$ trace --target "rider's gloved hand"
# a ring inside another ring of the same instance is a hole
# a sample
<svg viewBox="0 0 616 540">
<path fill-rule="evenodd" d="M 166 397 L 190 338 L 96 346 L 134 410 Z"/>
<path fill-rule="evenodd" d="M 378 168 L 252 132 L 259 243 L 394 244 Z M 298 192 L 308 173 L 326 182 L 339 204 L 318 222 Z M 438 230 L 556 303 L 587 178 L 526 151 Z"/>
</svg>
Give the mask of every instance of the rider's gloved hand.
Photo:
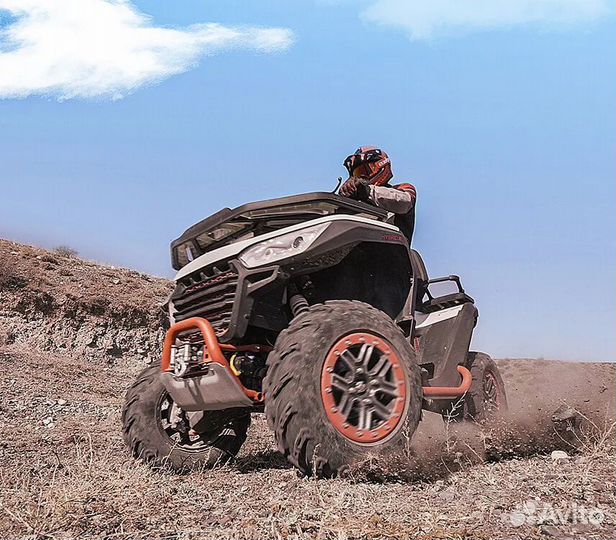
<svg viewBox="0 0 616 540">
<path fill-rule="evenodd" d="M 344 196 L 361 201 L 368 201 L 370 193 L 368 183 L 360 178 L 356 177 L 351 177 L 344 182 L 340 188 L 339 193 Z"/>
</svg>

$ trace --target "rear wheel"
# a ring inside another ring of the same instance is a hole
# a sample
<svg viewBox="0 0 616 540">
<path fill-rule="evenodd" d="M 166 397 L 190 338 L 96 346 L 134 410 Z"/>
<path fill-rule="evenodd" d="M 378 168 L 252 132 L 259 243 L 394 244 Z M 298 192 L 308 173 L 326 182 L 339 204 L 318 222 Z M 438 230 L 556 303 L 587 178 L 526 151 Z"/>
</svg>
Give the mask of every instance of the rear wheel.
<svg viewBox="0 0 616 540">
<path fill-rule="evenodd" d="M 399 329 L 387 315 L 366 304 L 354 301 L 333 301 L 311 307 L 306 313 L 294 319 L 288 329 L 281 333 L 268 359 L 268 371 L 264 384 L 266 396 L 266 415 L 280 450 L 302 473 L 327 477 L 337 475 L 354 463 L 367 458 L 398 453 L 405 448 L 420 420 L 422 393 L 420 373 L 412 349 Z"/>
<path fill-rule="evenodd" d="M 235 456 L 246 438 L 251 416 L 244 411 L 240 410 L 187 413 L 177 406 L 160 381 L 160 365 L 154 365 L 144 369 L 127 393 L 122 415 L 124 440 L 135 458 L 141 459 L 153 466 L 168 467 L 177 471 L 185 471 L 198 467 L 211 467 L 225 463 Z"/>
<path fill-rule="evenodd" d="M 486 354 L 478 352 L 469 352 L 467 365 L 471 371 L 472 377 L 471 387 L 459 403 L 454 403 L 448 415 L 444 415 L 446 420 L 463 421 L 471 421 L 479 423 L 484 423 L 507 411 L 507 398 L 503 381 L 496 363 Z"/>
</svg>

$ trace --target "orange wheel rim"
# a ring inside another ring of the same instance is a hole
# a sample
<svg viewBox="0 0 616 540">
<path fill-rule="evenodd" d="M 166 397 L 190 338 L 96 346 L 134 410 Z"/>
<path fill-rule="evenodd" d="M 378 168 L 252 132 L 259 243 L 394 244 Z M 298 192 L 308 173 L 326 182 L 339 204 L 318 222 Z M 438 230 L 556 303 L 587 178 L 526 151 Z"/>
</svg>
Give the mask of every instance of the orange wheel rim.
<svg viewBox="0 0 616 540">
<path fill-rule="evenodd" d="M 324 362 L 321 377 L 321 395 L 326 414 L 333 427 L 346 438 L 356 443 L 373 444 L 386 439 L 396 431 L 402 421 L 407 402 L 407 383 L 405 369 L 399 356 L 390 343 L 378 336 L 364 332 L 358 332 L 344 337 L 337 341 L 329 351 Z"/>
</svg>

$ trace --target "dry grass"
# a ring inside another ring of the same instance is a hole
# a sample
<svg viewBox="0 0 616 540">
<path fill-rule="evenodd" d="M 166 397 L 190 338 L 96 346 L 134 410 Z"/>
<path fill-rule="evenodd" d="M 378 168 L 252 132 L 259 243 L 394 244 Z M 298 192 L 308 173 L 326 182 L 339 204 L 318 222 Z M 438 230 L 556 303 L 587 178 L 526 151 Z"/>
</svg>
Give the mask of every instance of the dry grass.
<svg viewBox="0 0 616 540">
<path fill-rule="evenodd" d="M 539 497 L 543 503 L 562 504 L 563 500 L 585 501 L 610 513 L 614 502 L 606 497 L 613 472 L 613 454 L 607 447 L 595 446 L 590 454 L 582 454 L 571 463 L 556 465 L 544 457 L 534 457 L 522 463 L 515 460 L 473 467 L 433 483 L 372 483 L 349 480 L 317 481 L 297 478 L 293 471 L 266 457 L 255 464 L 245 459 L 235 466 L 179 477 L 156 472 L 127 460 L 118 440 L 97 446 L 91 433 L 78 434 L 61 452 L 53 449 L 54 441 L 48 441 L 27 465 L 3 470 L 2 483 L 6 487 L 2 499 L 4 535 L 12 537 L 35 537 L 176 538 L 199 537 L 248 538 L 297 537 L 314 538 L 396 537 L 455 538 L 533 537 L 541 535 L 541 528 L 507 525 L 508 514 L 531 497 Z M 602 527 L 587 537 L 612 538 L 613 518 Z"/>
<path fill-rule="evenodd" d="M 56 254 L 62 257 L 72 258 L 78 256 L 78 251 L 66 245 L 62 245 L 55 247 L 53 250 Z"/>
<path fill-rule="evenodd" d="M 512 526 L 509 515 L 526 502 L 538 497 L 541 503 L 563 508 L 574 503 L 600 508 L 607 516 L 601 526 L 584 529 L 585 538 L 614 538 L 614 426 L 594 419 L 572 448 L 569 441 L 545 438 L 547 424 L 531 436 L 521 437 L 515 418 L 507 423 L 508 429 L 487 432 L 466 427 L 444 429 L 441 423 L 428 418 L 413 445 L 416 455 L 407 464 L 367 464 L 349 478 L 326 481 L 299 478 L 275 450 L 263 417 L 256 417 L 246 445 L 235 464 L 212 471 L 197 471 L 183 477 L 153 470 L 129 458 L 121 440 L 119 415 L 123 394 L 139 367 L 126 363 L 107 368 L 66 357 L 24 351 L 13 346 L 0 351 L 7 379 L 2 401 L 2 446 L 0 450 L 0 529 L 3 537 L 20 538 L 273 538 L 541 538 L 548 524 Z M 550 448 L 567 447 L 572 458 L 557 463 L 549 457 Z M 572 523 L 556 527 L 563 535 L 578 532 L 580 526 Z"/>
</svg>

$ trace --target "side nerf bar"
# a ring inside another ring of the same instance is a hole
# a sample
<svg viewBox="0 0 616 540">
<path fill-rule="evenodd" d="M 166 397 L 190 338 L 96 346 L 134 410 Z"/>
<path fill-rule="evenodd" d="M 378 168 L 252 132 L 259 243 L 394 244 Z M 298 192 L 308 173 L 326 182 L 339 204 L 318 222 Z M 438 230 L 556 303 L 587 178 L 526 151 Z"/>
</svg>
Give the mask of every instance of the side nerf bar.
<svg viewBox="0 0 616 540">
<path fill-rule="evenodd" d="M 457 372 L 462 376 L 462 381 L 458 387 L 433 387 L 427 386 L 423 387 L 423 393 L 425 398 L 434 399 L 451 399 L 463 396 L 470 388 L 472 381 L 472 376 L 470 371 L 464 366 L 457 366 Z"/>
<path fill-rule="evenodd" d="M 208 320 L 198 317 L 193 317 L 172 325 L 165 336 L 161 366 L 161 372 L 171 372 L 171 358 L 172 348 L 178 335 L 192 329 L 199 329 L 204 341 L 204 350 L 203 363 L 211 362 L 221 365 L 239 386 L 244 394 L 256 403 L 263 403 L 264 395 L 260 392 L 244 387 L 233 371 L 222 351 L 237 352 L 268 352 L 272 347 L 257 345 L 248 345 L 236 346 L 229 344 L 220 344 L 212 325 Z M 463 396 L 470 388 L 472 381 L 472 376 L 469 370 L 463 366 L 457 366 L 457 370 L 463 379 L 458 387 L 439 387 L 423 386 L 423 397 L 430 399 L 451 399 Z"/>
</svg>

